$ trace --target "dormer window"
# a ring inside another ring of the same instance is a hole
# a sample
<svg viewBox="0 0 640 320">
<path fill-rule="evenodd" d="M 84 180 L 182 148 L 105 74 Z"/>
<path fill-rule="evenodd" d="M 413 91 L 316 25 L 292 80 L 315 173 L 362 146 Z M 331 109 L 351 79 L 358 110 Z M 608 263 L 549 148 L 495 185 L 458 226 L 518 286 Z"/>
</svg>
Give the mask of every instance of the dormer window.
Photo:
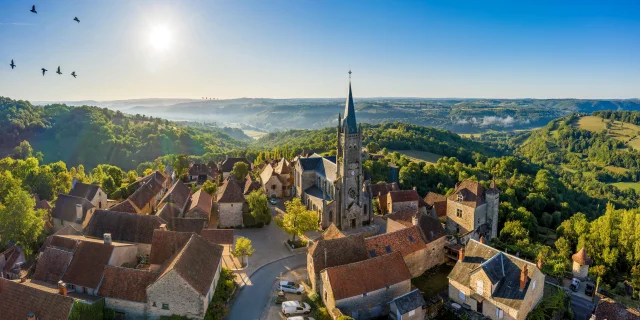
<svg viewBox="0 0 640 320">
<path fill-rule="evenodd" d="M 463 201 L 463 196 L 461 192 L 458 192 L 457 197 L 457 201 Z"/>
</svg>

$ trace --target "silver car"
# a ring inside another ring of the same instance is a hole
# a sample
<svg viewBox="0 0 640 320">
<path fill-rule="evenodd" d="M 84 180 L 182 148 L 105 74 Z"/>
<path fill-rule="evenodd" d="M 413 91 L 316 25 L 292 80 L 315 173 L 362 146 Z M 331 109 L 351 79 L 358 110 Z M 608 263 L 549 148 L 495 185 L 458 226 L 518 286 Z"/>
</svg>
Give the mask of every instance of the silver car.
<svg viewBox="0 0 640 320">
<path fill-rule="evenodd" d="M 289 293 L 294 293 L 300 295 L 304 293 L 305 289 L 302 285 L 289 281 L 280 281 L 277 290 L 279 291 L 283 291 Z"/>
</svg>

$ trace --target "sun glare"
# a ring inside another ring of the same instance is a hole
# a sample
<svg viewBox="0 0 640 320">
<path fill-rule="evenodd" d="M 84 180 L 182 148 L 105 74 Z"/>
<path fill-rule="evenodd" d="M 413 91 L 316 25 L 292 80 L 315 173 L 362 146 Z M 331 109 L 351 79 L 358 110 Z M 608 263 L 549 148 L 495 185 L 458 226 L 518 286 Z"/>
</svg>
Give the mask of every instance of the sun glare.
<svg viewBox="0 0 640 320">
<path fill-rule="evenodd" d="M 172 40 L 172 35 L 169 29 L 165 26 L 157 26 L 152 28 L 149 37 L 149 42 L 152 47 L 157 51 L 166 51 L 171 44 Z"/>
</svg>

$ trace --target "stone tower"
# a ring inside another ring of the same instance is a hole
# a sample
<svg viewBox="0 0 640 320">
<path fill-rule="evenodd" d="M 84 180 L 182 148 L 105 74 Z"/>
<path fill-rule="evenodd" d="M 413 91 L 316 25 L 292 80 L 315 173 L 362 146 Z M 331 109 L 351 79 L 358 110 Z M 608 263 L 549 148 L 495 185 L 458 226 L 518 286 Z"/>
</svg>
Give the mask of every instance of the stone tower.
<svg viewBox="0 0 640 320">
<path fill-rule="evenodd" d="M 344 119 L 338 114 L 338 122 L 337 171 L 338 180 L 336 185 L 337 191 L 337 221 L 338 227 L 342 230 L 357 228 L 370 222 L 370 211 L 371 209 L 370 198 L 366 192 L 364 177 L 362 167 L 362 158 L 361 154 L 362 146 L 362 141 L 361 128 L 356 124 L 355 110 L 352 93 L 351 84 L 351 79 L 349 79 L 348 97 L 346 101 Z"/>
<path fill-rule="evenodd" d="M 487 190 L 485 194 L 486 198 L 487 208 L 486 216 L 487 220 L 487 224 L 489 224 L 491 228 L 491 239 L 498 237 L 498 218 L 499 196 L 500 192 L 497 188 L 495 184 L 495 180 L 492 180 L 490 186 L 489 190 Z"/>
</svg>

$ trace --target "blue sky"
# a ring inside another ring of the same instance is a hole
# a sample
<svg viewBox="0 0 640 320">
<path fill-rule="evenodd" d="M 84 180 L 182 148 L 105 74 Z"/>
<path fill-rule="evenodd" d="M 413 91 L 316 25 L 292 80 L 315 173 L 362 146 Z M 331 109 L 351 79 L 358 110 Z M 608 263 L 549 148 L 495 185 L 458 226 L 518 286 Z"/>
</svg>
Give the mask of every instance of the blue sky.
<svg viewBox="0 0 640 320">
<path fill-rule="evenodd" d="M 17 99 L 40 100 L 104 100 L 138 98 L 263 97 L 272 98 L 319 97 L 343 97 L 346 93 L 347 71 L 353 69 L 353 88 L 355 97 L 400 96 L 404 97 L 585 98 L 627 98 L 640 96 L 640 1 L 377 1 L 321 1 L 291 0 L 222 1 L 36 0 L 30 1 L 0 0 L 0 95 Z M 31 3 L 37 5 L 38 15 L 29 12 Z M 43 66 L 50 71 L 44 78 L 39 72 Z M 12 71 L 8 65 L 13 58 L 18 67 Z M 54 73 L 59 64 L 65 74 L 60 76 Z M 75 80 L 68 74 L 75 70 L 79 77 Z M 81 19 L 80 25 L 71 20 L 75 15 Z M 153 38 L 154 30 L 165 30 Z"/>
</svg>

